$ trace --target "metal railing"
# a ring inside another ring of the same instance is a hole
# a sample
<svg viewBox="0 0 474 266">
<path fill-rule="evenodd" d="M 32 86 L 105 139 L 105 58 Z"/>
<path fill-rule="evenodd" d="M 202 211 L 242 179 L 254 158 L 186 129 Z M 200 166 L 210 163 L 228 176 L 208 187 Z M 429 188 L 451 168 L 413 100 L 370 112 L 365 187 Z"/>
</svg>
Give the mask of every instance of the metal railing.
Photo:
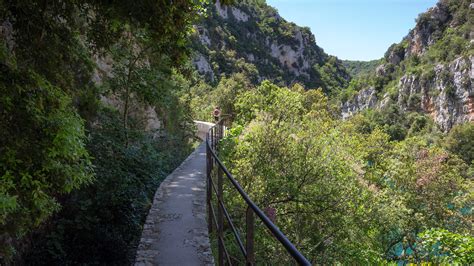
<svg viewBox="0 0 474 266">
<path fill-rule="evenodd" d="M 234 236 L 240 250 L 245 259 L 247 265 L 255 265 L 254 239 L 255 221 L 254 213 L 262 221 L 265 226 L 271 233 L 281 244 L 298 264 L 303 265 L 312 265 L 296 248 L 270 219 L 264 213 L 249 197 L 240 185 L 226 168 L 218 156 L 218 142 L 225 136 L 226 132 L 224 125 L 224 120 L 219 120 L 208 132 L 206 138 L 207 168 L 207 194 L 208 220 L 209 232 L 212 233 L 215 225 L 217 231 L 218 253 L 218 258 L 217 265 L 232 265 L 232 261 L 224 242 L 224 217 Z M 223 199 L 223 188 L 224 174 L 231 183 L 233 187 L 240 195 L 247 205 L 246 216 L 246 240 L 244 244 L 225 206 Z M 217 170 L 217 187 L 213 180 L 212 174 L 216 166 Z M 216 195 L 217 201 L 217 217 L 213 205 L 213 195 Z"/>
</svg>

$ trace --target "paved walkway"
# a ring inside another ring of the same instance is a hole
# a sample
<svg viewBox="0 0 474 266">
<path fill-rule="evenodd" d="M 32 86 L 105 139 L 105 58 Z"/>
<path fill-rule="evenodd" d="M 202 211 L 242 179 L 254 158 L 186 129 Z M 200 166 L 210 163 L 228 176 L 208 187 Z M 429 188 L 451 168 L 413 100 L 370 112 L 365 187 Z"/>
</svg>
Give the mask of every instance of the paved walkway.
<svg viewBox="0 0 474 266">
<path fill-rule="evenodd" d="M 150 265 L 214 265 L 213 259 L 210 247 L 206 218 L 206 205 L 205 170 L 206 164 L 205 143 L 202 143 L 179 167 L 162 182 L 155 195 L 153 204 L 148 214 L 137 253 L 135 266 Z"/>
</svg>

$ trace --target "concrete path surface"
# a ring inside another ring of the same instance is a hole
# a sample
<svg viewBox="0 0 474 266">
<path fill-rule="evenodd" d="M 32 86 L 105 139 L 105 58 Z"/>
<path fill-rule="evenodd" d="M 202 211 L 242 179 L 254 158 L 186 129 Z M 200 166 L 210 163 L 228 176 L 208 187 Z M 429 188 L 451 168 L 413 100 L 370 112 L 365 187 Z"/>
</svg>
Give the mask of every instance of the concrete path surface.
<svg viewBox="0 0 474 266">
<path fill-rule="evenodd" d="M 205 143 L 202 143 L 179 167 L 162 182 L 155 195 L 153 204 L 148 214 L 136 256 L 135 265 L 215 265 L 211 251 L 207 227 L 206 214 L 206 190 L 205 186 L 206 164 Z"/>
</svg>

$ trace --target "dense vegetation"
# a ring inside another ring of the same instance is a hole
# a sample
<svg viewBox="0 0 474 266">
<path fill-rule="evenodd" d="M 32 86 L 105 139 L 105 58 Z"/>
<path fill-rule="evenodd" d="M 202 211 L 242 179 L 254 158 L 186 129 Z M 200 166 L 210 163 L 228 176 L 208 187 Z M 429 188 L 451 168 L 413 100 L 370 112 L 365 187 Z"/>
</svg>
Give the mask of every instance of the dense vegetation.
<svg viewBox="0 0 474 266">
<path fill-rule="evenodd" d="M 243 71 L 235 71 L 213 84 L 201 83 L 191 89 L 190 94 L 194 116 L 205 120 L 213 106 L 220 105 L 233 122 L 229 135 L 221 144 L 221 154 L 227 166 L 252 198 L 311 261 L 317 264 L 373 264 L 407 262 L 419 263 L 423 262 L 473 264 L 474 260 L 472 221 L 474 164 L 472 157 L 474 125 L 470 123 L 455 125 L 449 133 L 442 131 L 429 115 L 416 108 L 403 109 L 397 102 L 399 94 L 399 79 L 406 74 L 418 75 L 422 80 L 444 79 L 446 84 L 452 84 L 453 77 L 446 73 L 435 73 L 436 66 L 451 63 L 455 59 L 472 56 L 472 46 L 468 43 L 473 20 L 468 1 L 442 0 L 440 5 L 447 18 L 429 13 L 420 15 L 417 21 L 417 32 L 433 42 L 422 47 L 424 51 L 411 52 L 408 38 L 390 47 L 383 59 L 369 62 L 342 62 L 353 77 L 344 90 L 337 85 L 328 90 L 325 82 L 318 84 L 322 89 L 309 91 L 304 81 L 284 87 L 279 80 L 264 81 L 261 85 L 252 81 L 252 76 Z M 340 103 L 350 99 L 361 90 L 373 87 L 379 99 L 388 94 L 384 108 L 365 110 L 347 120 L 341 120 L 338 114 Z M 262 224 L 257 224 L 256 242 L 258 263 L 278 264 L 291 262 L 284 250 L 266 231 Z M 226 189 L 225 199 L 240 232 L 245 236 L 245 205 L 229 185 Z M 238 247 L 230 245 L 230 250 L 235 261 L 242 261 Z M 226 233 L 226 243 L 233 243 L 234 239 L 230 231 Z M 407 100 L 415 102 L 416 95 Z M 441 24 L 438 19 L 447 19 Z"/>
<path fill-rule="evenodd" d="M 457 145 L 464 146 L 474 132 L 473 125 L 463 125 L 453 131 L 456 136 L 443 136 L 428 122 L 421 123 L 416 121 L 430 119 L 425 117 L 407 118 L 411 123 L 398 119 L 397 126 L 405 129 L 411 133 L 400 139 L 395 139 L 386 128 L 372 119 L 382 115 L 369 113 L 357 115 L 346 121 L 339 120 L 327 98 L 320 90 L 305 91 L 298 84 L 290 88 L 282 88 L 267 82 L 252 90 L 239 93 L 235 103 L 236 115 L 230 136 L 222 143 L 222 151 L 227 165 L 245 189 L 261 208 L 272 211 L 275 222 L 311 261 L 318 264 L 348 263 L 352 264 L 383 263 L 400 260 L 414 262 L 428 261 L 470 264 L 474 261 L 471 213 L 473 178 L 473 164 L 462 159 L 470 153 L 449 152 Z M 263 228 L 259 227 L 256 247 L 260 262 L 280 263 L 288 259 L 281 247 Z M 229 189 L 226 199 L 239 224 L 244 225 L 245 206 L 233 190 Z"/>
<path fill-rule="evenodd" d="M 232 7 L 218 6 L 209 6 L 207 14 L 196 27 L 196 31 L 193 40 L 193 49 L 207 61 L 210 69 L 204 73 L 208 83 L 215 85 L 223 78 L 238 73 L 244 73 L 254 85 L 258 84 L 263 80 L 270 80 L 276 84 L 287 85 L 298 82 L 309 88 L 322 88 L 327 92 L 345 87 L 350 78 L 340 60 L 325 53 L 316 43 L 315 38 L 308 28 L 298 26 L 283 19 L 274 8 L 259 0 L 238 0 Z M 247 19 L 235 17 L 242 12 Z M 240 11 L 234 13 L 235 9 Z"/>
<path fill-rule="evenodd" d="M 1 32 L 0 45 L 0 241 L 0 264 L 11 262 L 22 263 L 67 264 L 130 263 L 144 218 L 154 191 L 161 179 L 179 163 L 191 148 L 191 119 L 185 103 L 180 100 L 180 92 L 186 89 L 182 65 L 186 60 L 188 35 L 196 18 L 202 11 L 203 1 L 162 2 L 158 1 L 7 1 L 0 1 Z M 161 125 L 148 131 L 147 116 L 149 108 L 154 109 Z"/>
<path fill-rule="evenodd" d="M 0 6 L 0 264 L 131 264 L 144 219 L 156 187 L 185 157 L 194 145 L 192 119 L 208 120 L 215 105 L 233 122 L 229 135 L 221 144 L 221 158 L 255 201 L 314 264 L 372 264 L 406 262 L 422 262 L 474 264 L 474 243 L 472 221 L 474 166 L 474 125 L 470 123 L 455 125 L 450 132 L 442 132 L 430 116 L 415 109 L 403 110 L 396 103 L 398 79 L 408 73 L 427 80 L 435 78 L 435 66 L 473 55 L 469 40 L 474 18 L 468 0 L 441 0 L 449 12 L 449 27 L 425 14 L 418 17 L 417 28 L 432 34 L 434 42 L 421 55 L 409 54 L 409 39 L 393 45 L 382 60 L 367 62 L 342 61 L 323 52 L 309 30 L 287 22 L 262 0 L 240 0 L 234 6 L 249 15 L 248 20 L 238 20 L 229 6 L 226 19 L 219 15 L 215 4 L 202 0 L 162 1 L 129 1 L 3 0 Z M 339 119 L 339 105 L 367 87 L 373 87 L 379 96 L 388 95 L 390 101 L 382 109 L 366 110 L 346 120 Z M 257 224 L 256 243 L 258 263 L 277 264 L 290 262 L 285 252 L 268 234 L 261 224 Z M 292 66 L 285 66 L 271 53 L 267 39 L 276 45 L 302 51 L 302 55 Z M 244 226 L 245 206 L 227 186 L 225 198 L 237 226 Z M 209 59 L 211 73 L 199 76 L 191 66 L 190 58 L 200 55 Z M 233 257 L 239 261 L 237 246 L 230 248 Z M 210 37 L 208 46 L 200 40 L 204 35 Z M 374 73 L 377 64 L 382 64 L 381 73 Z M 232 235 L 226 234 L 226 242 L 232 242 Z M 299 33 L 306 42 L 301 47 Z"/>
<path fill-rule="evenodd" d="M 342 63 L 347 70 L 350 75 L 354 78 L 357 78 L 367 76 L 373 74 L 375 71 L 376 67 L 380 65 L 381 61 L 382 60 L 361 61 L 342 60 Z"/>
</svg>

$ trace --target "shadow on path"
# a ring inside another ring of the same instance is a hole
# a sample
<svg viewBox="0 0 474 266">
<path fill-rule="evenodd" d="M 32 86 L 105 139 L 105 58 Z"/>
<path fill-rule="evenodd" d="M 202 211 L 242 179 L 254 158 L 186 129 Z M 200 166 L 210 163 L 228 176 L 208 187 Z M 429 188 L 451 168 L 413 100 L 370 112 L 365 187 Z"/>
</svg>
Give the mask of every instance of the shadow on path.
<svg viewBox="0 0 474 266">
<path fill-rule="evenodd" d="M 139 246 L 137 250 L 135 265 L 214 265 L 208 234 L 206 216 L 206 189 L 205 185 L 206 161 L 205 143 L 202 143 L 181 165 L 162 182 L 155 195 L 153 204 L 147 217 Z"/>
</svg>

